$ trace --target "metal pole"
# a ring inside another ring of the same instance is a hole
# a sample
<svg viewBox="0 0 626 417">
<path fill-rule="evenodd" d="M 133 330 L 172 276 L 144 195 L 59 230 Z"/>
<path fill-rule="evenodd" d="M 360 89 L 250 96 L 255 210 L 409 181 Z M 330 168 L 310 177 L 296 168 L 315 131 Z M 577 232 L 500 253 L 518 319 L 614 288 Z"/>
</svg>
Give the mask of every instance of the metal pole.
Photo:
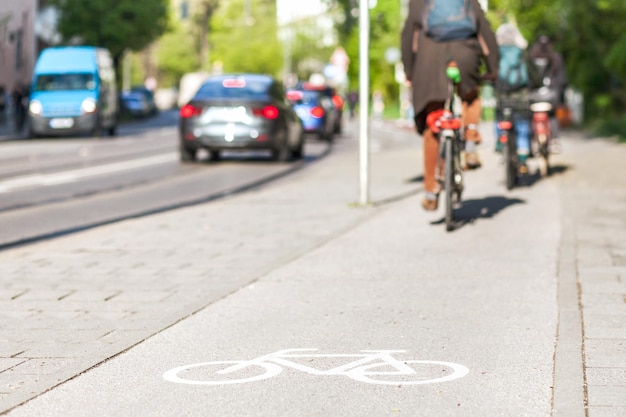
<svg viewBox="0 0 626 417">
<path fill-rule="evenodd" d="M 360 110 L 359 114 L 360 150 L 360 189 L 359 205 L 365 205 L 369 204 L 370 197 L 369 192 L 369 155 L 370 151 L 369 146 L 369 30 L 369 0 L 360 0 L 359 7 L 359 26 L 360 30 L 359 53 L 359 104 Z"/>
</svg>

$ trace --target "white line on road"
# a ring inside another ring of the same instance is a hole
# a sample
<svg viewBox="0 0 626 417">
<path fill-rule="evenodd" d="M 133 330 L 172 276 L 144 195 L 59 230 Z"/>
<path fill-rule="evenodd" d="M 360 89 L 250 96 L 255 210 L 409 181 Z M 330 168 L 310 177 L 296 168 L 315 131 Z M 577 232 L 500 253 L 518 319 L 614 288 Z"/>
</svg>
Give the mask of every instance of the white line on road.
<svg viewBox="0 0 626 417">
<path fill-rule="evenodd" d="M 178 160 L 178 154 L 174 153 L 169 153 L 145 158 L 90 167 L 49 174 L 32 174 L 14 178 L 3 181 L 0 181 L 0 193 L 5 193 L 17 190 L 23 188 L 41 186 L 51 186 L 78 181 L 86 178 L 140 168 L 148 166 L 163 164 L 172 162 Z"/>
</svg>

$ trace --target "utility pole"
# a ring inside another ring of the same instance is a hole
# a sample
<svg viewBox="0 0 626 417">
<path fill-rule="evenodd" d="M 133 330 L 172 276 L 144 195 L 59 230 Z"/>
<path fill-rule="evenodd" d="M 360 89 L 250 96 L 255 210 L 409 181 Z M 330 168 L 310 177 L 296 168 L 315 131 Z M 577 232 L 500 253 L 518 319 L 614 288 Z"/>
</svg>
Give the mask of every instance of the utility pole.
<svg viewBox="0 0 626 417">
<path fill-rule="evenodd" d="M 369 155 L 370 151 L 369 140 L 369 38 L 370 34 L 369 21 L 369 0 L 360 0 L 359 7 L 359 103 L 360 110 L 359 113 L 360 152 L 359 150 L 360 161 L 359 180 L 360 187 L 359 200 L 359 204 L 364 206 L 370 203 L 370 178 Z"/>
</svg>

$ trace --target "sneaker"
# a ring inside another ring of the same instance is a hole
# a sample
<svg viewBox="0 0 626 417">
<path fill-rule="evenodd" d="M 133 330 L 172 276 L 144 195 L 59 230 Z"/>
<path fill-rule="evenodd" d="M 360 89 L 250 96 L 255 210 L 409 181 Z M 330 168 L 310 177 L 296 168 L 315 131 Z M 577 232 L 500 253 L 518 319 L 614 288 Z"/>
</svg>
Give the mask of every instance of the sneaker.
<svg viewBox="0 0 626 417">
<path fill-rule="evenodd" d="M 478 156 L 477 152 L 465 152 L 465 165 L 466 169 L 476 169 L 481 167 L 482 165 Z"/>
<path fill-rule="evenodd" d="M 422 201 L 422 207 L 427 211 L 433 211 L 437 210 L 438 206 L 438 199 L 432 199 L 424 198 Z"/>
<path fill-rule="evenodd" d="M 520 163 L 518 167 L 518 173 L 522 175 L 527 174 L 529 171 L 528 166 L 525 164 L 527 163 Z"/>
</svg>

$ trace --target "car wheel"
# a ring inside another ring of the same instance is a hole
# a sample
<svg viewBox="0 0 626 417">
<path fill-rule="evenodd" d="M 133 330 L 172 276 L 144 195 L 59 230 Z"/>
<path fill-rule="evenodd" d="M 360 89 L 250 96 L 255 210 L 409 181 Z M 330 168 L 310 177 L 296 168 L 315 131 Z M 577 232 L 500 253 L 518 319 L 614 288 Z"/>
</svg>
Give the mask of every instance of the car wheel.
<svg viewBox="0 0 626 417">
<path fill-rule="evenodd" d="M 190 149 L 183 146 L 181 146 L 180 149 L 180 160 L 183 162 L 194 162 L 196 159 L 196 152 L 198 152 L 194 149 Z"/>
<path fill-rule="evenodd" d="M 304 136 L 302 133 L 299 138 L 298 144 L 297 147 L 292 150 L 292 156 L 296 159 L 302 159 L 303 155 L 304 141 Z"/>
<path fill-rule="evenodd" d="M 90 133 L 92 137 L 101 137 L 102 135 L 102 128 L 101 123 L 99 118 L 98 118 L 95 123 Z"/>
<path fill-rule="evenodd" d="M 285 162 L 289 161 L 290 154 L 290 150 L 287 141 L 287 132 L 283 132 L 282 136 L 282 140 L 278 147 L 272 150 L 272 157 L 274 161 L 281 162 Z"/>
<path fill-rule="evenodd" d="M 209 156 L 211 161 L 219 161 L 221 158 L 221 152 L 218 150 L 210 150 L 209 152 Z"/>
</svg>

